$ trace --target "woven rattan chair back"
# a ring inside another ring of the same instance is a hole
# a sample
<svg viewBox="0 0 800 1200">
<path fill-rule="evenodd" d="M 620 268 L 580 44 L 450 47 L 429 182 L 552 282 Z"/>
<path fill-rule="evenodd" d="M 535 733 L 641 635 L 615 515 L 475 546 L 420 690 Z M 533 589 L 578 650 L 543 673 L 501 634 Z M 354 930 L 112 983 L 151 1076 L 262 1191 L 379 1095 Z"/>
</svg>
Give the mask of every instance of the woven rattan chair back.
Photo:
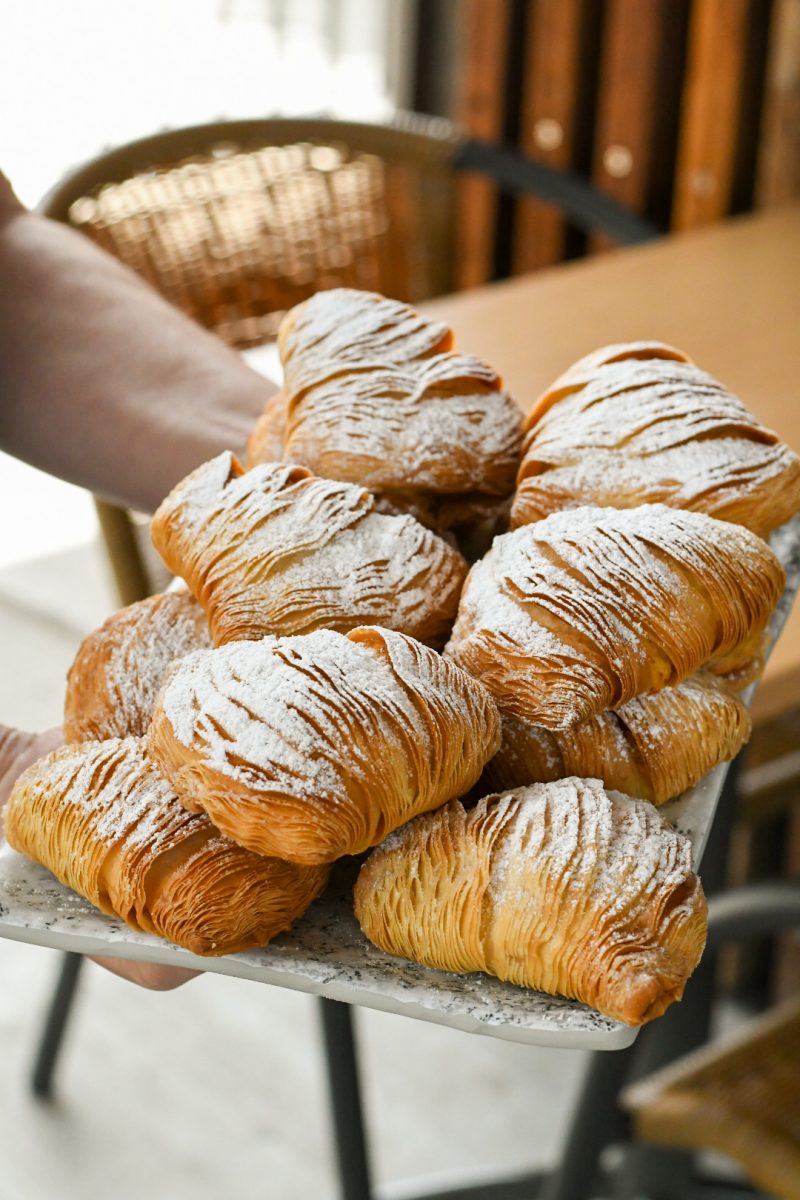
<svg viewBox="0 0 800 1200">
<path fill-rule="evenodd" d="M 783 1200 L 800 1200 L 800 1000 L 795 1000 L 769 1016 L 751 1022 L 742 1032 L 724 1044 L 706 1047 L 623 1091 L 622 1102 L 633 1114 L 636 1131 L 641 1139 L 665 1146 L 719 1150 L 740 1163 L 752 1182 Z"/>
<path fill-rule="evenodd" d="M 144 277 L 171 302 L 236 348 L 250 347 L 274 337 L 282 313 L 320 288 L 344 285 L 376 291 L 413 302 L 452 288 L 453 153 L 457 140 L 447 122 L 408 116 L 387 127 L 322 120 L 265 120 L 223 123 L 164 133 L 110 152 L 68 177 L 43 203 L 42 212 L 73 225 Z"/>
</svg>

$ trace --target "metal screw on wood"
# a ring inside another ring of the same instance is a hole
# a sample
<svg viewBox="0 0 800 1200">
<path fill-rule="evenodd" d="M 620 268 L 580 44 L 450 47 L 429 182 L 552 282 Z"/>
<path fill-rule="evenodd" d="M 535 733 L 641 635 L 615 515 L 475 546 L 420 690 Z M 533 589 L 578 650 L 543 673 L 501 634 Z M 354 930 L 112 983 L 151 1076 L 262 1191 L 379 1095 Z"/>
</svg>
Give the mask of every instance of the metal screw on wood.
<svg viewBox="0 0 800 1200">
<path fill-rule="evenodd" d="M 615 178 L 624 178 L 631 173 L 633 166 L 633 156 L 629 148 L 625 146 L 615 144 L 607 147 L 603 154 L 603 165 L 608 174 Z"/>
<path fill-rule="evenodd" d="M 688 182 L 690 190 L 697 196 L 710 196 L 715 190 L 717 185 L 717 181 L 713 172 L 706 168 L 699 168 L 690 172 Z"/>
<path fill-rule="evenodd" d="M 551 151 L 560 147 L 564 139 L 564 131 L 562 125 L 557 120 L 550 118 L 541 118 L 535 122 L 533 129 L 533 137 L 536 145 L 540 150 Z"/>
</svg>

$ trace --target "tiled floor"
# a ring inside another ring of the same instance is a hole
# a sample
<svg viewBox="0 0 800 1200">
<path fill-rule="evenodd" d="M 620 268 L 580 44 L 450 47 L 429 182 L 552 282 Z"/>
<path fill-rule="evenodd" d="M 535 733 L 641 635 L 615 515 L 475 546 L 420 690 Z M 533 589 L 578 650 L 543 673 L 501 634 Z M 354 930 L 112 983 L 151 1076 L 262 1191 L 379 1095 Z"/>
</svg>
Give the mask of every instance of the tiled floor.
<svg viewBox="0 0 800 1200">
<path fill-rule="evenodd" d="M 57 1104 L 41 1107 L 27 1097 L 25 1075 L 58 956 L 47 950 L 0 941 L 0 1200 L 137 1200 L 144 1195 L 173 1200 L 267 1197 L 271 1200 L 334 1200 L 335 1191 L 315 1003 L 310 997 L 217 976 L 203 977 L 174 993 L 158 995 L 137 990 L 91 965 L 85 972 L 79 1004 L 60 1073 Z M 360 1010 L 357 1014 L 376 1176 L 392 1195 L 402 1194 L 400 1182 L 414 1177 L 516 1172 L 554 1160 L 585 1061 L 583 1054 L 540 1050 L 477 1037 L 398 1017 Z M 114 606 L 100 551 L 88 543 L 56 555 L 0 569 L 0 719 L 36 728 L 58 721 L 65 672 L 81 637 Z"/>
</svg>

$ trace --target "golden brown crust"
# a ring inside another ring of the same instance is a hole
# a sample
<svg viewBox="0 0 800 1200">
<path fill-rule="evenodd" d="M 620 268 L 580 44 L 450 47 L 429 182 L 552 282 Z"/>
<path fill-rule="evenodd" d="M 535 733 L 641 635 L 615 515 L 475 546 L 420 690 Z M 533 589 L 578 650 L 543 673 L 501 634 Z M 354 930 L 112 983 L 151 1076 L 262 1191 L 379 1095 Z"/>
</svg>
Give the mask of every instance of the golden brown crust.
<svg viewBox="0 0 800 1200">
<path fill-rule="evenodd" d="M 64 713 L 64 736 L 67 741 L 103 740 L 107 738 L 145 735 L 158 689 L 170 663 L 183 655 L 211 644 L 207 623 L 202 608 L 188 591 L 182 590 L 153 596 L 117 611 L 84 640 L 68 673 Z"/>
<path fill-rule="evenodd" d="M 411 518 L 376 513 L 372 498 L 361 487 L 315 478 L 303 467 L 267 463 L 245 473 L 233 455 L 224 453 L 186 477 L 163 502 L 152 521 L 152 538 L 169 569 L 182 576 L 205 609 L 215 644 L 276 634 L 301 634 L 320 628 L 344 630 L 371 623 L 405 632 L 429 644 L 441 646 L 450 631 L 467 565 L 458 552 Z"/>
<path fill-rule="evenodd" d="M 800 510 L 800 459 L 771 431 L 760 425 L 742 403 L 679 351 L 655 342 L 604 347 L 576 363 L 539 399 L 525 422 L 526 438 L 512 513 L 513 527 L 541 520 L 554 511 L 590 504 L 626 508 L 647 503 L 661 503 L 700 512 L 744 526 L 764 537 Z"/>
<path fill-rule="evenodd" d="M 692 871 L 689 841 L 665 822 L 651 805 L 604 790 L 598 781 L 572 778 L 488 797 L 467 813 L 458 800 L 403 827 L 372 853 L 362 869 L 355 889 L 355 912 L 367 937 L 384 951 L 448 971 L 484 971 L 511 982 L 576 999 L 632 1026 L 657 1018 L 681 993 L 703 950 L 706 930 L 706 906 L 700 882 Z"/>
<path fill-rule="evenodd" d="M 781 565 L 766 543 L 743 528 L 699 514 L 653 505 L 627 510 L 585 508 L 562 512 L 498 538 L 489 554 L 472 568 L 461 597 L 459 612 L 446 653 L 486 684 L 503 712 L 551 729 L 564 729 L 623 704 L 634 696 L 678 683 L 713 658 L 723 656 L 764 630 L 786 582 Z"/>
<path fill-rule="evenodd" d="M 367 626 L 345 636 L 326 630 L 306 636 L 237 643 L 189 656 L 176 665 L 161 692 L 150 733 L 150 751 L 186 807 L 206 811 L 220 830 L 254 851 L 304 863 L 330 862 L 343 855 L 360 853 L 416 814 L 438 806 L 470 788 L 499 744 L 499 718 L 489 694 L 468 675 L 409 637 Z"/>
<path fill-rule="evenodd" d="M 325 868 L 308 868 L 252 854 L 219 833 L 205 815 L 189 814 L 178 802 L 171 788 L 150 762 L 141 741 L 130 738 L 65 746 L 32 766 L 18 779 L 6 809 L 6 835 L 11 846 L 42 865 L 105 913 L 118 916 L 134 929 L 153 932 L 200 955 L 222 955 L 264 945 L 301 915 L 326 884 Z"/>
<path fill-rule="evenodd" d="M 305 465 L 322 477 L 356 483 L 393 504 L 393 511 L 408 512 L 439 533 L 485 518 L 487 509 L 507 499 L 513 490 L 522 442 L 522 412 L 502 389 L 498 374 L 480 360 L 453 352 L 453 333 L 444 325 L 427 320 L 406 305 L 372 293 L 332 288 L 291 309 L 280 326 L 279 348 L 284 368 L 285 400 L 271 399 L 248 444 L 248 465 L 279 458 Z"/>
<path fill-rule="evenodd" d="M 747 707 L 720 681 L 704 670 L 676 686 L 632 699 L 615 712 L 608 711 L 565 731 L 551 731 L 514 717 L 504 717 L 502 747 L 484 770 L 484 788 L 493 791 L 575 776 L 600 778 L 606 787 L 660 806 L 693 786 L 718 764 L 733 758 L 750 737 L 751 722 Z"/>
</svg>

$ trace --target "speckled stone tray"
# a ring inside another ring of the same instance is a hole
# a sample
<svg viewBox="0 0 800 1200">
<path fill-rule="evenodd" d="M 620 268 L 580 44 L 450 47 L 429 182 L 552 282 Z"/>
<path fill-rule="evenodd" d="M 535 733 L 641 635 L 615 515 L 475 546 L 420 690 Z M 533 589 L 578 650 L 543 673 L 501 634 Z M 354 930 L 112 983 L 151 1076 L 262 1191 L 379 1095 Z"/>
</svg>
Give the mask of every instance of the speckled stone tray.
<svg viewBox="0 0 800 1200">
<path fill-rule="evenodd" d="M 216 959 L 197 957 L 154 936 L 138 933 L 103 915 L 40 868 L 3 845 L 0 849 L 0 936 L 83 953 L 95 953 L 198 968 L 311 993 L 514 1041 L 568 1048 L 621 1049 L 634 1041 L 636 1031 L 577 1003 L 506 984 L 480 974 L 462 976 L 436 971 L 383 954 L 365 940 L 352 914 L 350 891 L 357 863 L 339 864 L 327 892 L 291 930 L 264 949 Z M 724 765 L 661 811 L 692 839 L 696 861 L 700 861 L 726 772 Z M 770 625 L 771 643 L 777 639 L 800 583 L 800 517 L 775 532 L 770 542 L 787 570 L 788 586 Z"/>
</svg>

